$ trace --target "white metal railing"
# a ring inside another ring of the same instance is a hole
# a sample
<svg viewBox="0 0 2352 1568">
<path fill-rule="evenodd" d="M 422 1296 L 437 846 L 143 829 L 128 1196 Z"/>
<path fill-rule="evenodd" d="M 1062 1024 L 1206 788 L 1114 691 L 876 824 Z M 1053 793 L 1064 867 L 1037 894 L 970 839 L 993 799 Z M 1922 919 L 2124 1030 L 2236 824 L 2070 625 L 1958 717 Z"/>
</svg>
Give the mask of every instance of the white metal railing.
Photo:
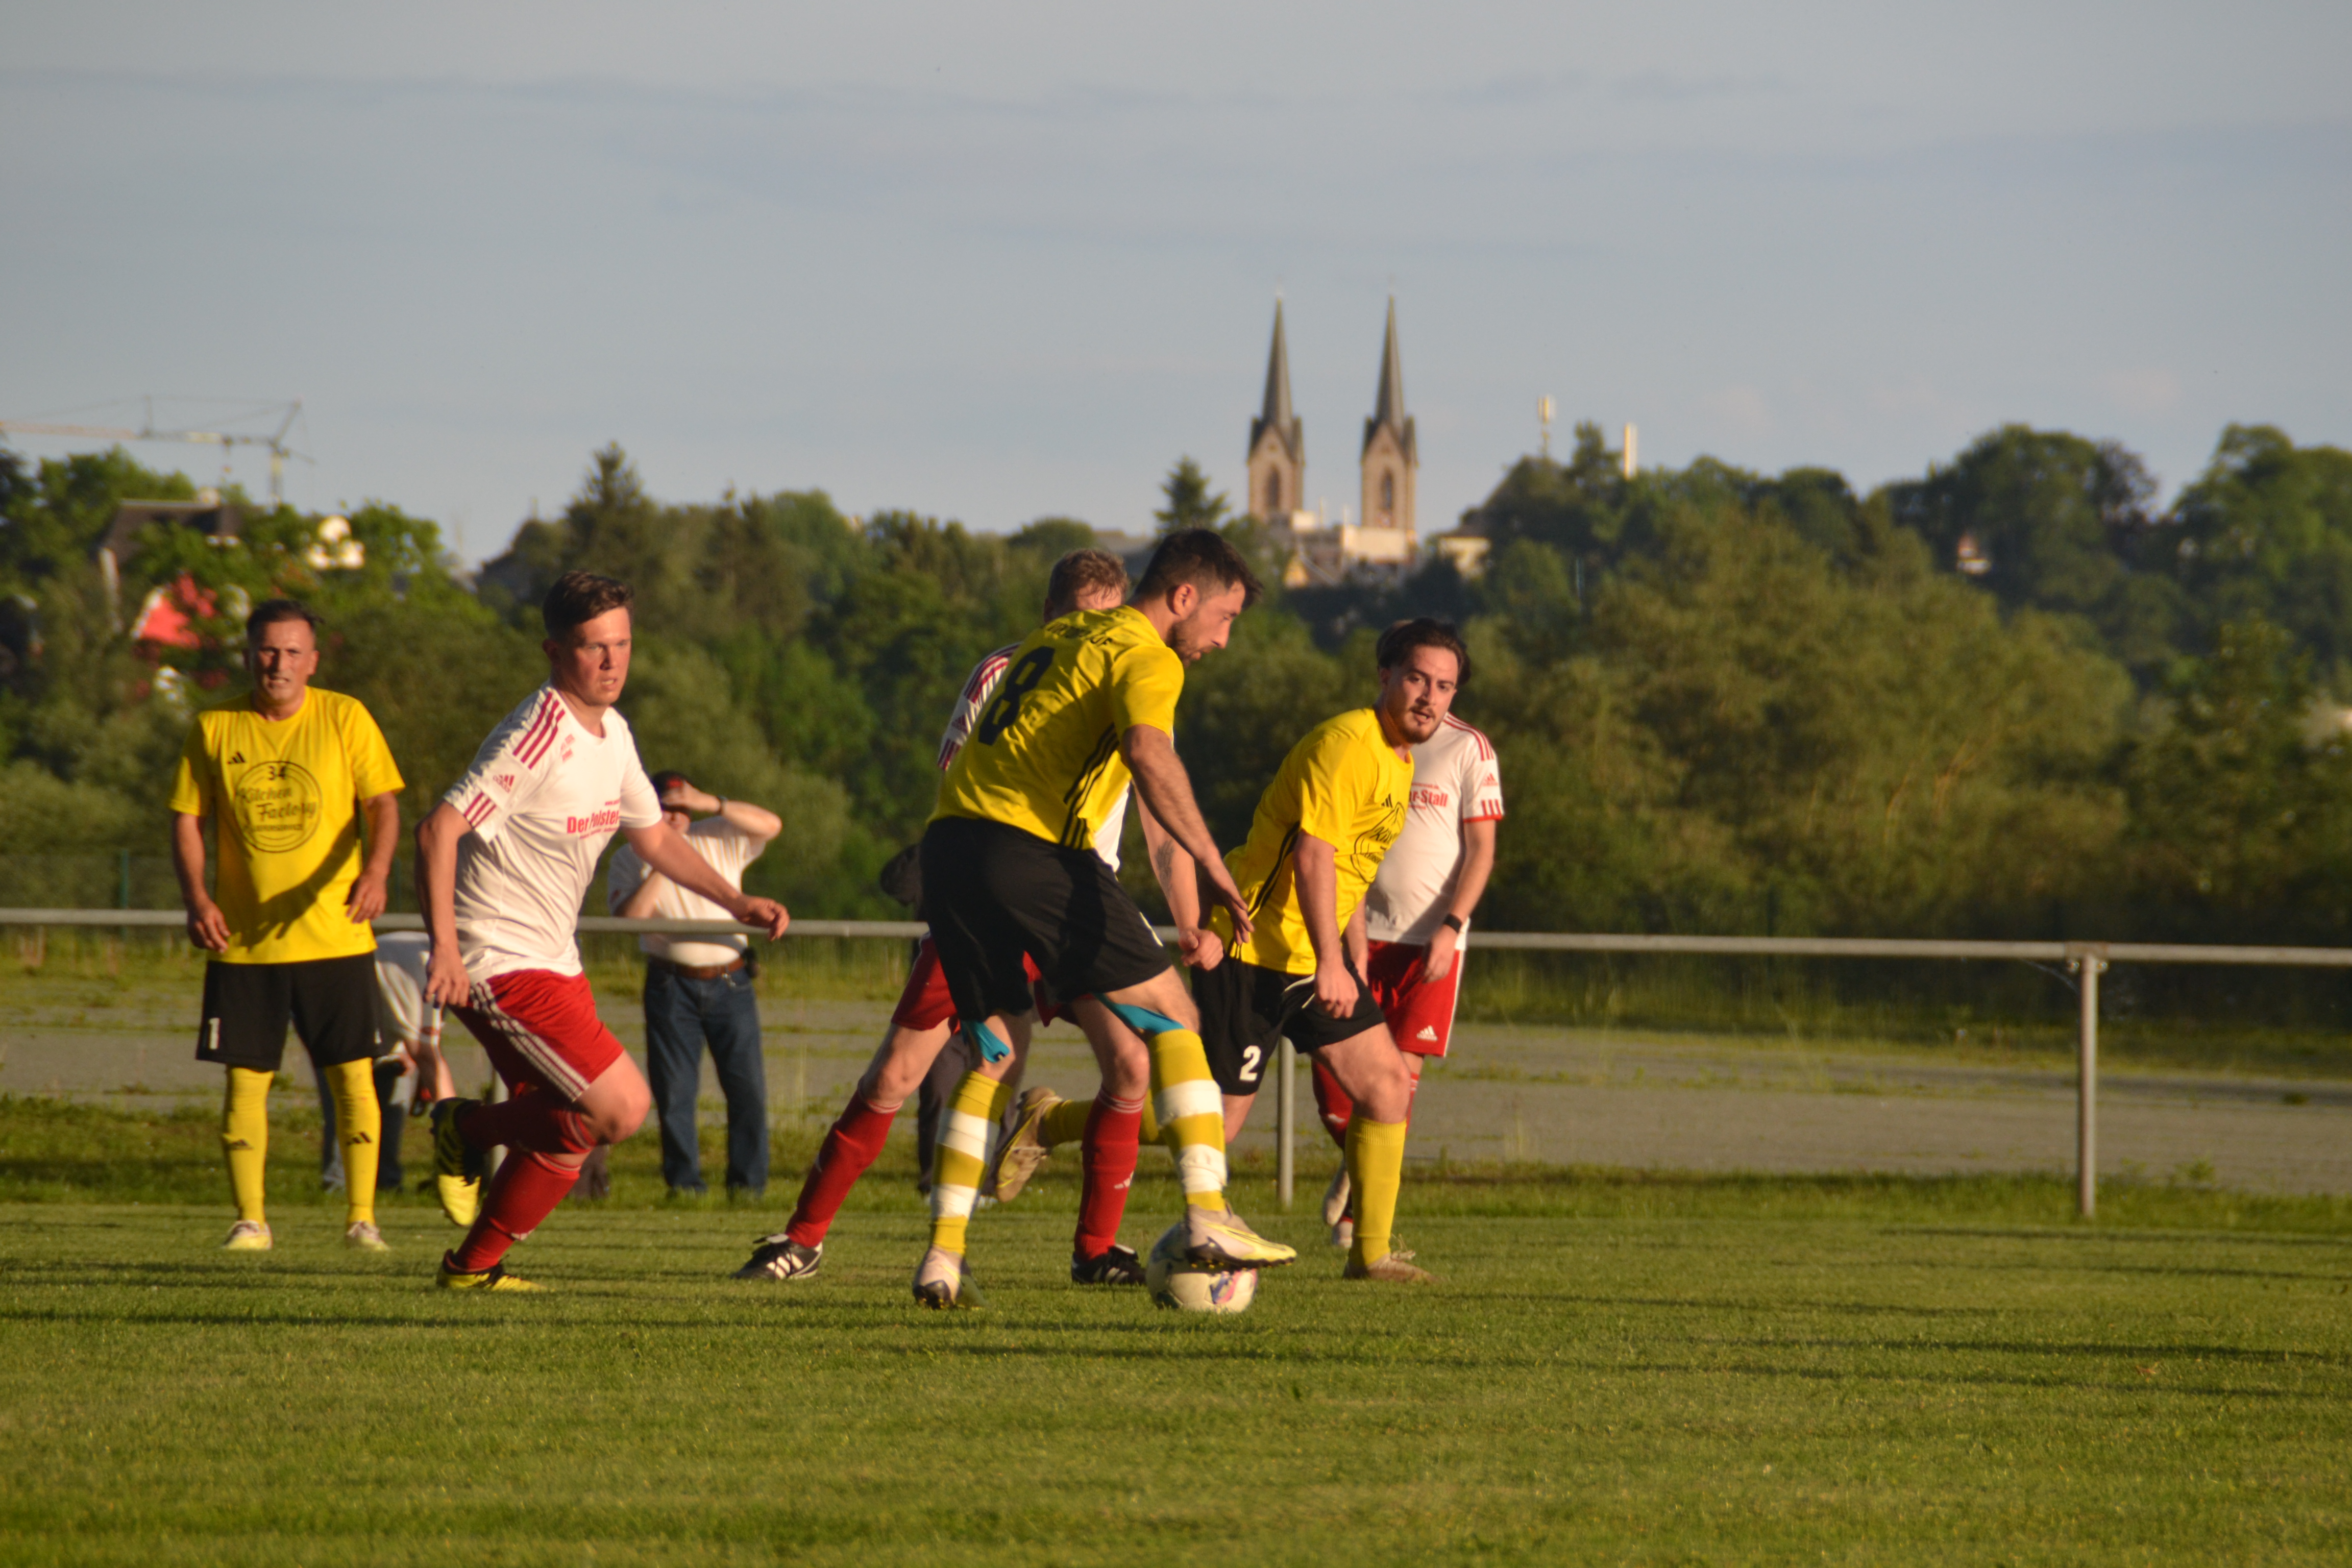
<svg viewBox="0 0 2352 1568">
<path fill-rule="evenodd" d="M 2097 1072 L 2100 975 L 2116 963 L 2352 968 L 2352 948 L 2105 942 L 1645 935 L 1602 933 L 1496 932 L 1479 931 L 1468 944 L 1495 950 L 1704 955 L 2062 963 L 2079 978 L 2077 1076 L 2077 1205 L 2082 1215 L 2092 1216 L 2096 1205 Z M 0 926 L 168 928 L 184 925 L 184 914 L 169 910 L 0 909 Z M 1296 1096 L 1291 1047 L 1284 1041 L 1276 1076 L 1278 1201 L 1286 1208 L 1294 1197 Z M 732 921 L 583 916 L 578 928 L 584 932 L 683 935 L 757 934 L 757 929 Z M 909 940 L 924 935 L 928 928 L 919 921 L 795 920 L 787 936 Z M 380 931 L 422 931 L 421 916 L 388 913 L 373 922 Z M 1173 928 L 1156 928 L 1162 940 L 1173 940 Z"/>
</svg>

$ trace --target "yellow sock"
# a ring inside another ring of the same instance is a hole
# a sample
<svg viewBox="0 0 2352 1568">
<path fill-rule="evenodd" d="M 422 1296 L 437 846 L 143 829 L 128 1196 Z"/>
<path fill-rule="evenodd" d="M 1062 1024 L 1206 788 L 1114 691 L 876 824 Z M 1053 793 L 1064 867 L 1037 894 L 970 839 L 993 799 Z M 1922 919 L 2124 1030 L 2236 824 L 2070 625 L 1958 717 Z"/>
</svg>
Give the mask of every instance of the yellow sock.
<svg viewBox="0 0 2352 1568">
<path fill-rule="evenodd" d="M 1049 1148 L 1081 1140 L 1096 1102 L 1090 1100 L 1065 1100 L 1052 1108 L 1039 1121 L 1038 1138 Z"/>
<path fill-rule="evenodd" d="M 238 1219 L 265 1224 L 264 1181 L 268 1140 L 267 1098 L 274 1073 L 231 1066 L 227 1071 L 221 1138 Z"/>
<path fill-rule="evenodd" d="M 380 1158 L 379 1136 L 382 1118 L 373 1083 L 373 1062 L 365 1058 L 330 1066 L 323 1072 L 335 1106 L 336 1129 L 344 1167 L 347 1209 L 346 1225 L 374 1220 L 374 1197 Z"/>
<path fill-rule="evenodd" d="M 942 1119 L 937 1146 L 930 1204 L 933 1221 L 931 1246 L 962 1256 L 965 1252 L 969 1222 L 991 1151 L 991 1146 L 1012 1095 L 1012 1086 L 972 1070 L 964 1075 Z"/>
<path fill-rule="evenodd" d="M 1351 1261 L 1369 1265 L 1391 1250 L 1391 1236 L 1400 1188 L 1408 1122 L 1374 1122 L 1359 1111 L 1349 1125 L 1345 1159 L 1354 1190 L 1357 1218 Z"/>
<path fill-rule="evenodd" d="M 1150 1036 L 1151 1081 L 1158 1121 L 1173 1138 L 1180 1180 L 1188 1204 L 1220 1211 L 1227 1207 L 1223 1190 L 1227 1179 L 1222 1097 L 1209 1068 L 1202 1042 L 1195 1031 L 1176 1028 Z"/>
</svg>

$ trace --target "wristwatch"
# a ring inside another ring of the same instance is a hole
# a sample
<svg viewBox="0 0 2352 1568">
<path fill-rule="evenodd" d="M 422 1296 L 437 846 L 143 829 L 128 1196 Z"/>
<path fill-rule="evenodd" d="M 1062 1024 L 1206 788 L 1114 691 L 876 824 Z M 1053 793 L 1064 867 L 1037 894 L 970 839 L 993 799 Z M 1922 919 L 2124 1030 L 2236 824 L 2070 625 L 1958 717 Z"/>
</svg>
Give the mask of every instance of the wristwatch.
<svg viewBox="0 0 2352 1568">
<path fill-rule="evenodd" d="M 1442 924 L 1458 934 L 1465 931 L 1465 922 L 1458 916 L 1450 912 L 1443 918 Z"/>
</svg>

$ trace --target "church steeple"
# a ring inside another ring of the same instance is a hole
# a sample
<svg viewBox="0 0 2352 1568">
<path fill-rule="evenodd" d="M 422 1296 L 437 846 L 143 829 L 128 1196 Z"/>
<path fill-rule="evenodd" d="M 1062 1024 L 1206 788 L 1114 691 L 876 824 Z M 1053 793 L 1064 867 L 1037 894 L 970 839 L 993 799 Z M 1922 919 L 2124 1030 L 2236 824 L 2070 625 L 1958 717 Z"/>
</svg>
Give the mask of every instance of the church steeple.
<svg viewBox="0 0 2352 1568">
<path fill-rule="evenodd" d="M 1303 506 L 1303 423 L 1293 412 L 1282 304 L 1277 298 L 1262 411 L 1251 423 L 1248 459 L 1249 510 L 1266 521 L 1280 521 Z"/>
<path fill-rule="evenodd" d="M 1414 424 L 1405 408 L 1394 300 L 1389 301 L 1384 343 L 1374 414 L 1366 419 L 1362 454 L 1362 515 L 1365 526 L 1414 531 L 1414 483 L 1418 462 Z"/>
</svg>

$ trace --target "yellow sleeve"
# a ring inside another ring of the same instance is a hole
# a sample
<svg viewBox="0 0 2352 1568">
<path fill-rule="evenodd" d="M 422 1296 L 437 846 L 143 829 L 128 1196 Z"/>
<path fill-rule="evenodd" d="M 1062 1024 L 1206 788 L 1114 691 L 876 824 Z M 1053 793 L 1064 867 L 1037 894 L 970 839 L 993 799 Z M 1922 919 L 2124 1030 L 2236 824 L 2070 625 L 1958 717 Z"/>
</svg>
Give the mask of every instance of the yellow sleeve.
<svg viewBox="0 0 2352 1568">
<path fill-rule="evenodd" d="M 209 814 L 215 777 L 201 718 L 191 723 L 175 772 L 168 806 L 173 813 L 201 817 Z"/>
<path fill-rule="evenodd" d="M 1114 721 L 1120 735 L 1136 725 L 1148 725 L 1172 735 L 1177 704 L 1183 684 L 1183 662 L 1172 650 L 1163 645 L 1138 647 L 1120 655 L 1110 687 Z"/>
<path fill-rule="evenodd" d="M 354 700 L 347 700 L 342 734 L 350 759 L 357 799 L 365 800 L 401 790 L 404 784 L 380 728 L 363 703 Z"/>
<path fill-rule="evenodd" d="M 1298 779 L 1297 818 L 1301 831 L 1341 849 L 1351 844 L 1357 834 L 1357 820 L 1378 783 L 1378 759 L 1369 753 L 1360 736 L 1349 727 L 1335 723 L 1327 728 L 1315 749 L 1303 762 Z"/>
</svg>

